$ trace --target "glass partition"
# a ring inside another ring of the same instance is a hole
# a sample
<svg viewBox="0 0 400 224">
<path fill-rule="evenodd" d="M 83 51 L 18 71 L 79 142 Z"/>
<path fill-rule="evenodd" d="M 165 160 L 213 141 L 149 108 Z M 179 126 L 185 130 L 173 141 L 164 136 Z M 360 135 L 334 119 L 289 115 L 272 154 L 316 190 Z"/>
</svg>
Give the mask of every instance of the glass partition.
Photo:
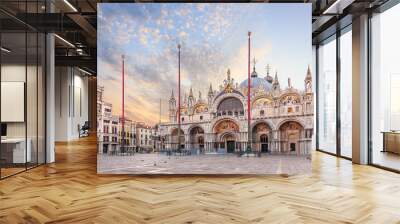
<svg viewBox="0 0 400 224">
<path fill-rule="evenodd" d="M 317 91 L 318 99 L 318 149 L 327 152 L 336 154 L 336 36 L 333 36 L 318 46 L 318 89 Z"/>
<path fill-rule="evenodd" d="M 45 163 L 45 60 L 46 56 L 45 51 L 45 35 L 39 31 L 7 15 L 0 12 L 0 45 L 1 49 L 0 66 L 0 88 L 1 92 L 0 103 L 1 138 L 0 151 L 0 178 L 4 178 L 9 176 L 39 165 Z M 1 2 L 0 6 L 7 6 L 14 9 L 22 15 L 26 12 L 33 13 L 39 13 L 43 11 L 43 1 L 35 1 L 33 2 L 18 2 L 18 4 Z M 6 20 L 15 23 L 11 29 L 7 24 L 2 22 Z"/>
<path fill-rule="evenodd" d="M 26 100 L 26 81 L 27 69 L 26 65 L 27 55 L 26 40 L 27 41 L 25 32 L 18 33 L 1 33 L 1 45 L 3 50 L 1 52 L 1 104 L 0 108 L 1 112 L 1 162 L 2 160 L 1 172 L 2 178 L 26 170 L 26 162 L 30 162 L 31 155 L 29 150 L 26 150 L 27 146 L 29 147 L 30 143 L 27 144 L 26 137 L 27 130 L 26 121 Z"/>
<path fill-rule="evenodd" d="M 343 31 L 340 37 L 340 129 L 340 150 L 341 156 L 352 158 L 352 37 L 351 26 Z"/>
<path fill-rule="evenodd" d="M 372 150 L 370 159 L 373 164 L 391 169 L 400 170 L 400 101 L 398 97 L 400 94 L 400 65 L 399 61 L 400 43 L 400 34 L 398 31 L 398 23 L 400 20 L 400 5 L 397 5 L 379 14 L 374 15 L 371 20 L 372 57 L 371 90 L 371 112 L 370 110 Z"/>
</svg>

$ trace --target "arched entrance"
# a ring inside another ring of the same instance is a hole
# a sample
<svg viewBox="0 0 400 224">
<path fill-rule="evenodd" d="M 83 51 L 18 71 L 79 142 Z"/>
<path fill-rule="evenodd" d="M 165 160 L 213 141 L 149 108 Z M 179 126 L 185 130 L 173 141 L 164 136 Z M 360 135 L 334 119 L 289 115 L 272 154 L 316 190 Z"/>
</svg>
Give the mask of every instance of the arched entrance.
<svg viewBox="0 0 400 224">
<path fill-rule="evenodd" d="M 204 131 L 201 127 L 197 126 L 189 130 L 190 142 L 190 147 L 193 149 L 199 149 L 201 152 L 204 148 Z"/>
<path fill-rule="evenodd" d="M 185 136 L 183 130 L 180 130 L 180 141 L 178 141 L 178 128 L 176 128 L 172 130 L 171 135 L 171 142 L 170 140 L 171 148 L 174 149 L 178 149 L 178 145 L 180 144 L 180 148 L 182 149 L 185 148 Z"/>
<path fill-rule="evenodd" d="M 233 153 L 235 152 L 236 140 L 235 135 L 231 133 L 227 133 L 222 136 L 222 139 L 221 139 L 224 144 L 225 148 L 227 153 Z"/>
<path fill-rule="evenodd" d="M 262 153 L 266 153 L 269 152 L 268 143 L 268 138 L 267 134 L 262 134 L 260 137 L 261 151 Z"/>
<path fill-rule="evenodd" d="M 217 122 L 213 129 L 214 132 L 216 136 L 216 140 L 218 141 L 215 145 L 217 146 L 216 150 L 220 150 L 221 149 L 225 151 L 226 152 L 231 153 L 235 152 L 236 148 L 236 143 L 238 139 L 236 139 L 237 134 L 238 136 L 239 130 L 239 125 L 233 120 L 229 119 L 225 119 Z"/>
<path fill-rule="evenodd" d="M 270 147 L 270 143 L 272 130 L 269 125 L 265 122 L 260 122 L 255 125 L 252 130 L 252 138 L 253 146 L 257 151 L 265 153 L 271 151 Z"/>
<path fill-rule="evenodd" d="M 304 130 L 303 126 L 299 123 L 295 121 L 287 121 L 281 125 L 279 129 L 280 133 L 281 151 L 282 152 L 295 153 L 299 153 L 300 151 L 300 142 L 302 134 Z"/>
<path fill-rule="evenodd" d="M 202 149 L 204 149 L 204 140 L 203 136 L 199 136 L 198 139 L 199 148 Z"/>
</svg>

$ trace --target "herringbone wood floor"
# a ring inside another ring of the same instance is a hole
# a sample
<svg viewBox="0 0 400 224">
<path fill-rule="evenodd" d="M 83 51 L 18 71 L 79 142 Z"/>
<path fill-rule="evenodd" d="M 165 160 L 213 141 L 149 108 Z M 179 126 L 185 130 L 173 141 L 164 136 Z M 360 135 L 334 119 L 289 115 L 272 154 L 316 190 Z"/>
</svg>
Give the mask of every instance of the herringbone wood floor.
<svg viewBox="0 0 400 224">
<path fill-rule="evenodd" d="M 40 167 L 7 179 L 0 181 L 0 223 L 211 223 L 381 223 L 400 223 L 400 175 L 381 170 L 373 167 L 353 165 L 348 161 L 320 153 L 313 153 L 313 175 L 288 177 L 282 176 L 167 176 L 109 176 L 96 174 L 96 145 L 94 137 L 72 143 L 57 145 L 57 163 Z"/>
</svg>

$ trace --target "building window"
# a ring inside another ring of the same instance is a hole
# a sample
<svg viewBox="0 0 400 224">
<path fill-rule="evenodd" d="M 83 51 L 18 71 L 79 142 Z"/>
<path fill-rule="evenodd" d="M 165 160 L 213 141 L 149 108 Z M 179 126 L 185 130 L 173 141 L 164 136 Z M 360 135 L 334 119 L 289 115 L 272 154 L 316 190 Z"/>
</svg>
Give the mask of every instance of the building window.
<svg viewBox="0 0 400 224">
<path fill-rule="evenodd" d="M 260 112 L 260 116 L 264 116 L 264 110 L 261 110 Z"/>
<path fill-rule="evenodd" d="M 200 116 L 200 120 L 203 120 L 203 116 Z"/>
<path fill-rule="evenodd" d="M 241 101 L 239 99 L 232 97 L 230 97 L 225 99 L 218 105 L 217 111 L 223 111 L 224 114 L 225 112 L 226 111 L 243 110 L 243 105 Z"/>
</svg>

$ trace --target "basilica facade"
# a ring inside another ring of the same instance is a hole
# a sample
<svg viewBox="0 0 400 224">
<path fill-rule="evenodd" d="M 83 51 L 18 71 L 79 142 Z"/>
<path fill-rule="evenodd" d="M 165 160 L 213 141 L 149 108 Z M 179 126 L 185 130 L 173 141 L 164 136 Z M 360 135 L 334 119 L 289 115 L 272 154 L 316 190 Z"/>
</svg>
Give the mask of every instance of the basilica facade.
<svg viewBox="0 0 400 224">
<path fill-rule="evenodd" d="M 273 78 L 269 73 L 264 77 L 259 77 L 254 67 L 251 74 L 250 107 L 248 107 L 248 79 L 239 84 L 235 82 L 228 69 L 224 83 L 216 90 L 210 85 L 207 95 L 203 98 L 201 92 L 195 97 L 191 88 L 189 94 L 182 98 L 182 102 L 180 110 L 180 131 L 178 127 L 178 111 L 177 100 L 172 92 L 169 102 L 169 122 L 161 123 L 159 128 L 162 150 L 170 150 L 177 149 L 179 144 L 182 149 L 190 150 L 203 154 L 245 152 L 250 144 L 251 151 L 266 153 L 276 153 L 306 155 L 310 153 L 312 145 L 314 107 L 313 102 L 312 79 L 310 68 L 305 72 L 304 89 L 297 89 L 292 86 L 289 78 L 287 87 L 283 88 L 280 84 L 277 72 Z M 248 108 L 250 108 L 250 128 L 248 124 Z"/>
</svg>

